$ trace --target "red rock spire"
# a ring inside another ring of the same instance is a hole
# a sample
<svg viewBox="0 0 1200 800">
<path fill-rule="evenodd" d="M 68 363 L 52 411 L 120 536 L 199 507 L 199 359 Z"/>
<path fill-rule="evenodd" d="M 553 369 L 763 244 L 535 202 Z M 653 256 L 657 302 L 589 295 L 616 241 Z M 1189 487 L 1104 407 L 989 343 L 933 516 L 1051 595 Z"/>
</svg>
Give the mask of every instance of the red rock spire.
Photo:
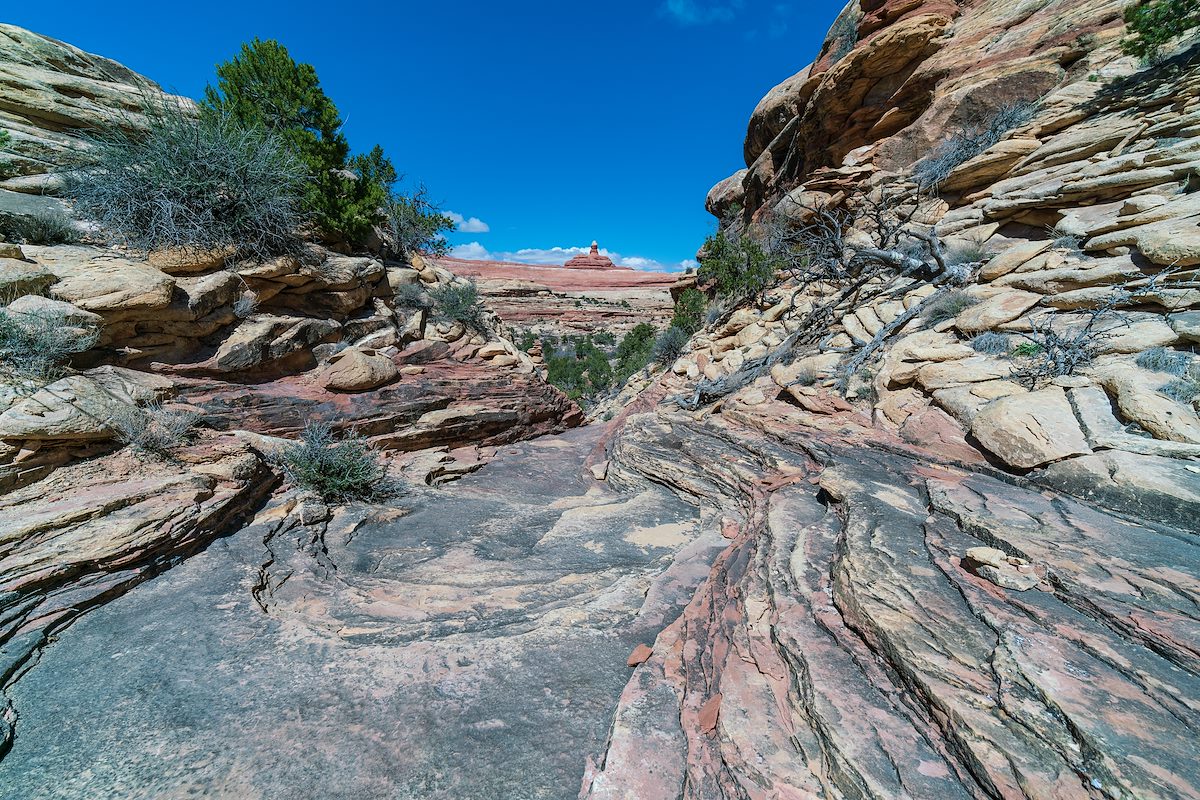
<svg viewBox="0 0 1200 800">
<path fill-rule="evenodd" d="M 589 253 L 577 255 L 566 262 L 563 267 L 575 269 L 612 269 L 616 268 L 611 259 L 606 256 L 600 254 L 597 240 L 592 242 Z"/>
</svg>

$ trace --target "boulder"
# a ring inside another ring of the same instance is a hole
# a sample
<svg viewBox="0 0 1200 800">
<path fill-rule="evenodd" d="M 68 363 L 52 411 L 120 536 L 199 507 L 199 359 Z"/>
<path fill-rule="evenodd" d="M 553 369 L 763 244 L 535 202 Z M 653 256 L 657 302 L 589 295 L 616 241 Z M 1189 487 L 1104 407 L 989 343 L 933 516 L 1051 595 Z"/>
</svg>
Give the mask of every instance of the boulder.
<svg viewBox="0 0 1200 800">
<path fill-rule="evenodd" d="M 969 334 L 990 330 L 1001 324 L 1014 320 L 1039 303 L 1042 298 L 1040 294 L 1018 290 L 1005 290 L 989 297 L 961 312 L 955 319 L 955 326 L 964 333 Z"/>
<path fill-rule="evenodd" d="M 971 426 L 971 433 L 990 452 L 1012 468 L 1029 469 L 1076 455 L 1091 453 L 1090 449 L 1063 389 L 1055 386 L 1028 393 L 999 398 L 984 406 L 976 415 Z"/>
<path fill-rule="evenodd" d="M 394 381 L 399 375 L 399 370 L 391 359 L 370 349 L 347 348 L 329 358 L 330 366 L 324 371 L 321 380 L 325 387 L 335 391 L 356 392 L 374 389 Z"/>
<path fill-rule="evenodd" d="M 26 294 L 43 294 L 57 279 L 51 272 L 38 264 L 22 260 L 17 257 L 8 257 L 0 254 L 0 298 Z M 21 248 L 11 246 L 19 253 Z"/>
</svg>

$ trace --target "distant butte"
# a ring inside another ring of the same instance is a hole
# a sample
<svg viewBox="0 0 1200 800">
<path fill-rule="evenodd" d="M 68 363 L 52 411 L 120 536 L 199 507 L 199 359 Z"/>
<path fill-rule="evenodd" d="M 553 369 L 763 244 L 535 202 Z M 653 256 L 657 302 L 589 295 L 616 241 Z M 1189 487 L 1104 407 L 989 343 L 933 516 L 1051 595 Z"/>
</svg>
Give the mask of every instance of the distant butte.
<svg viewBox="0 0 1200 800">
<path fill-rule="evenodd" d="M 593 241 L 589 253 L 576 256 L 566 262 L 563 266 L 570 269 L 632 269 L 628 267 L 619 267 L 614 264 L 611 259 L 599 253 L 598 242 Z"/>
</svg>

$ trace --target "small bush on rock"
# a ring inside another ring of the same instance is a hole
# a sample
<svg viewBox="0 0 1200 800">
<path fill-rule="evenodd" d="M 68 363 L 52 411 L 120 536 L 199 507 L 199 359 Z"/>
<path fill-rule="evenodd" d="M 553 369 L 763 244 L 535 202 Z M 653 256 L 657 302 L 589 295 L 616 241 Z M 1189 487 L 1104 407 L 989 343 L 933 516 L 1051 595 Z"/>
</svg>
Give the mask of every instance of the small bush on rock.
<svg viewBox="0 0 1200 800">
<path fill-rule="evenodd" d="M 1140 354 L 1136 360 L 1137 365 L 1147 370 L 1166 373 L 1176 376 L 1184 376 L 1188 371 L 1190 360 L 1188 356 L 1162 347 L 1154 347 Z"/>
<path fill-rule="evenodd" d="M 265 258 L 294 249 L 301 218 L 298 202 L 303 188 L 303 169 L 279 136 L 261 127 L 251 127 L 224 113 L 198 114 L 174 101 L 166 100 L 151 104 L 147 130 L 141 131 L 114 124 L 93 133 L 88 159 L 68 182 L 66 190 L 80 216 L 97 221 L 108 237 L 141 251 L 172 247 L 192 251 L 234 249 L 242 255 Z"/>
<path fill-rule="evenodd" d="M 922 307 L 921 316 L 931 325 L 936 325 L 956 317 L 963 311 L 976 304 L 977 300 L 962 290 L 952 290 L 938 297 Z"/>
<path fill-rule="evenodd" d="M 406 263 L 416 255 L 439 257 L 449 252 L 449 244 L 443 233 L 454 230 L 455 222 L 443 213 L 429 200 L 425 187 L 419 187 L 413 194 L 393 196 L 386 205 L 384 230 L 388 240 L 387 246 L 393 256 Z"/>
<path fill-rule="evenodd" d="M 437 315 L 443 319 L 461 323 L 470 328 L 478 330 L 483 327 L 483 309 L 476 284 L 472 279 L 464 282 L 455 282 L 443 284 L 433 289 L 429 293 L 432 308 Z"/>
<path fill-rule="evenodd" d="M 200 415 L 189 410 L 169 409 L 156 401 L 141 407 L 129 405 L 109 418 L 109 422 L 119 440 L 137 451 L 160 457 L 166 457 L 193 439 Z"/>
<path fill-rule="evenodd" d="M 71 219 L 63 211 L 47 211 L 38 214 L 13 216 L 8 219 L 7 223 L 0 224 L 0 238 L 7 241 L 39 245 L 69 244 L 79 241 L 79 233 Z"/>
<path fill-rule="evenodd" d="M 914 170 L 914 179 L 923 190 L 936 190 L 949 176 L 954 169 L 997 144 L 1011 130 L 1025 124 L 1033 117 L 1034 105 L 1026 103 L 1013 103 L 999 107 L 989 116 L 965 127 L 937 146 L 931 154 L 919 163 Z"/>
<path fill-rule="evenodd" d="M 431 299 L 422 285 L 413 283 L 401 285 L 397 289 L 394 296 L 396 306 L 400 308 L 416 309 L 429 308 L 431 304 Z"/>
<path fill-rule="evenodd" d="M 1161 391 L 1166 396 L 1185 405 L 1191 405 L 1200 399 L 1200 382 L 1188 377 L 1175 379 L 1163 387 Z"/>
<path fill-rule="evenodd" d="M 679 358 L 685 348 L 689 338 L 688 332 L 673 325 L 661 333 L 655 341 L 652 353 L 653 360 L 662 365 L 669 365 Z"/>
<path fill-rule="evenodd" d="M 279 455 L 279 461 L 290 480 L 298 486 L 319 493 L 326 501 L 339 502 L 376 499 L 392 493 L 395 489 L 379 456 L 358 433 L 350 433 L 339 439 L 335 438 L 330 424 L 322 422 L 310 422 L 305 428 L 300 441 L 283 448 Z"/>
<path fill-rule="evenodd" d="M 1011 349 L 1010 338 L 1006 335 L 988 331 L 974 336 L 970 341 L 971 348 L 979 353 L 989 355 L 1008 355 Z"/>
<path fill-rule="evenodd" d="M 54 313 L 32 312 L 14 312 L 0 307 L 0 378 L 46 383 L 61 377 L 65 371 L 64 366 L 73 355 L 84 352 L 95 345 L 99 337 L 99 330 L 78 327 L 62 316 Z"/>
</svg>

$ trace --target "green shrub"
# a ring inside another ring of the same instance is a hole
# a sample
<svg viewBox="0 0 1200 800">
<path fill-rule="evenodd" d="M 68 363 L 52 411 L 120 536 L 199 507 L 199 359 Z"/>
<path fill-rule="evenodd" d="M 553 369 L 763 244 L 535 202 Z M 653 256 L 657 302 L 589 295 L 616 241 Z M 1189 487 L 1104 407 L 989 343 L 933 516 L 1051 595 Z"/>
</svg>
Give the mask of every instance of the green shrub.
<svg viewBox="0 0 1200 800">
<path fill-rule="evenodd" d="M 973 239 L 957 241 L 947 247 L 945 258 L 949 266 L 956 266 L 966 264 L 977 264 L 987 261 L 990 255 L 981 242 Z M 924 260 L 924 254 L 913 256 Z M 918 244 L 924 245 L 924 241 Z"/>
<path fill-rule="evenodd" d="M 703 293 L 694 288 L 687 288 L 681 294 L 675 304 L 671 326 L 678 328 L 691 335 L 703 327 L 707 305 L 707 299 Z"/>
<path fill-rule="evenodd" d="M 62 376 L 65 371 L 64 367 L 73 355 L 86 351 L 95 345 L 99 337 L 99 330 L 82 329 L 61 315 L 48 312 L 15 312 L 0 307 L 0 374 L 8 379 L 25 380 L 41 383 L 48 383 Z"/>
<path fill-rule="evenodd" d="M 655 341 L 652 353 L 653 360 L 662 365 L 669 365 L 679 358 L 683 352 L 689 339 L 687 332 L 679 328 L 672 326 L 666 329 Z"/>
<path fill-rule="evenodd" d="M 1019 343 L 1013 347 L 1009 353 L 1013 357 L 1035 357 L 1043 353 L 1045 348 L 1037 342 L 1029 341 Z"/>
<path fill-rule="evenodd" d="M 1179 377 L 1187 374 L 1191 360 L 1187 355 L 1170 350 L 1163 347 L 1155 347 L 1141 353 L 1136 359 L 1137 365 L 1147 370 L 1166 373 Z"/>
<path fill-rule="evenodd" d="M 200 415 L 196 412 L 166 408 L 161 403 L 153 402 L 141 407 L 129 405 L 112 415 L 108 422 L 116 434 L 118 440 L 140 452 L 162 457 L 168 456 L 175 450 L 193 439 Z"/>
<path fill-rule="evenodd" d="M 592 334 L 592 337 L 596 344 L 609 347 L 614 346 L 617 344 L 615 336 L 610 331 L 600 331 Z"/>
<path fill-rule="evenodd" d="M 718 295 L 729 297 L 741 297 L 760 293 L 774 281 L 779 264 L 760 243 L 747 236 L 733 236 L 722 230 L 707 239 L 703 247 L 704 258 L 697 274 L 702 281 L 714 281 Z"/>
<path fill-rule="evenodd" d="M 336 440 L 329 423 L 311 422 L 306 425 L 299 442 L 283 447 L 278 456 L 280 464 L 291 481 L 298 486 L 314 491 L 327 500 L 335 502 L 376 499 L 392 493 L 395 489 L 378 455 L 358 433 L 350 433 Z"/>
<path fill-rule="evenodd" d="M 197 114 L 172 100 L 163 100 L 150 108 L 147 130 L 139 131 L 112 124 L 93 133 L 87 160 L 68 182 L 66 190 L 80 215 L 96 221 L 109 237 L 141 251 L 168 247 L 199 250 L 231 248 L 246 256 L 267 257 L 294 249 L 300 218 L 298 203 L 303 187 L 303 169 L 278 136 L 261 128 L 251 127 L 224 113 Z"/>
<path fill-rule="evenodd" d="M 12 242 L 28 243 L 34 245 L 49 245 L 73 243 L 79 241 L 79 233 L 71 219 L 63 211 L 51 210 L 31 215 L 15 215 L 7 218 L 7 222 L 0 223 L 0 238 Z"/>
<path fill-rule="evenodd" d="M 942 322 L 953 319 L 966 309 L 978 303 L 978 300 L 961 290 L 956 289 L 939 296 L 931 297 L 923 306 L 921 312 L 922 317 L 931 325 L 936 325 Z"/>
<path fill-rule="evenodd" d="M 538 342 L 537 334 L 531 328 L 520 332 L 516 337 L 516 344 L 519 349 L 524 352 L 529 353 Z"/>
<path fill-rule="evenodd" d="M 971 348 L 979 353 L 989 355 L 1009 355 L 1011 348 L 1010 338 L 1006 335 L 989 331 L 974 336 L 970 341 Z"/>
<path fill-rule="evenodd" d="M 457 281 L 440 285 L 429 292 L 431 306 L 435 314 L 442 319 L 461 323 L 470 328 L 478 330 L 483 327 L 483 310 L 476 283 L 469 279 L 462 282 Z"/>
<path fill-rule="evenodd" d="M 614 354 L 615 362 L 615 379 L 620 384 L 624 384 L 630 376 L 642 370 L 650 361 L 656 335 L 655 327 L 648 323 L 639 323 L 623 337 Z"/>
<path fill-rule="evenodd" d="M 418 254 L 436 257 L 444 256 L 449 250 L 449 245 L 443 234 L 454 229 L 455 223 L 428 200 L 427 190 L 420 186 L 412 195 L 397 195 L 389 199 L 386 207 L 384 229 L 388 239 L 387 245 L 392 254 L 401 261 L 410 261 L 413 256 Z"/>
<path fill-rule="evenodd" d="M 1125 9 L 1125 19 L 1129 35 L 1122 42 L 1122 48 L 1126 54 L 1137 56 L 1144 62 L 1153 62 L 1161 57 L 1162 49 L 1168 42 L 1200 24 L 1200 7 L 1195 0 L 1142 0 Z"/>
<path fill-rule="evenodd" d="M 614 372 L 606 354 L 597 347 L 592 335 L 575 337 L 568 341 L 568 346 L 559 352 L 545 350 L 544 357 L 547 369 L 547 381 L 561 390 L 571 398 L 586 404 L 613 385 Z"/>
</svg>

